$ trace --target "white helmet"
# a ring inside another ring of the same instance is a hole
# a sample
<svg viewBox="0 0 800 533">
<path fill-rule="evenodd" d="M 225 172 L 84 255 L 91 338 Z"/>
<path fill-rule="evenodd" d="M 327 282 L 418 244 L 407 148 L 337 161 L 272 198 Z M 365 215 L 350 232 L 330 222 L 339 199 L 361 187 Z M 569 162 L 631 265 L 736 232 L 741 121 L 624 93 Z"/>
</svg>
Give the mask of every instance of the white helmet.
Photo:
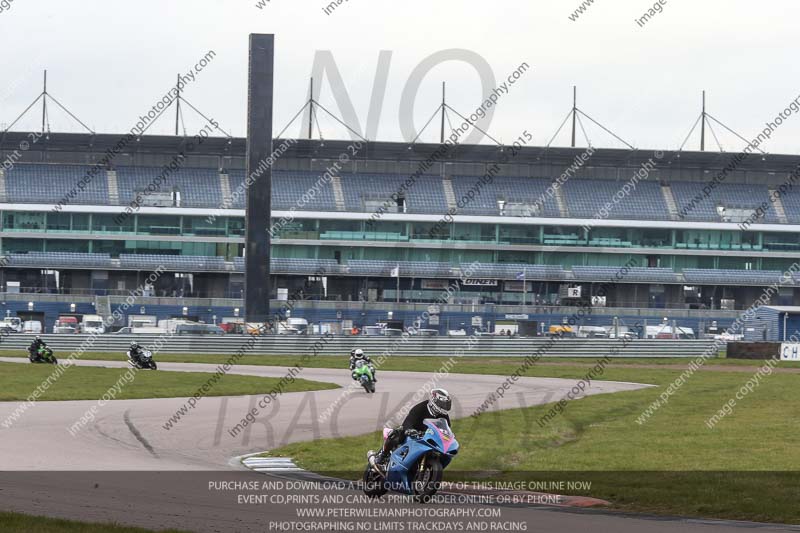
<svg viewBox="0 0 800 533">
<path fill-rule="evenodd" d="M 354 357 L 357 359 L 363 359 L 364 357 L 364 353 L 362 349 L 358 349 L 354 350 Z"/>
<path fill-rule="evenodd" d="M 431 391 L 428 403 L 428 407 L 431 414 L 438 415 L 447 415 L 452 407 L 452 400 L 450 395 L 446 390 L 439 388 L 431 390 Z"/>
</svg>

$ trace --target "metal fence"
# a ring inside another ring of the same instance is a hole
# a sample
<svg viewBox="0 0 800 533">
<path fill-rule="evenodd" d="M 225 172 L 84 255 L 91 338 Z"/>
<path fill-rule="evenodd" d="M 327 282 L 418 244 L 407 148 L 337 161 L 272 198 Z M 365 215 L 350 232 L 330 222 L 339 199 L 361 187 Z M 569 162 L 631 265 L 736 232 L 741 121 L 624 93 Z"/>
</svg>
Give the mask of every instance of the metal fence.
<svg viewBox="0 0 800 533">
<path fill-rule="evenodd" d="M 552 340 L 546 337 L 526 338 L 480 337 L 471 340 L 467 337 L 340 337 L 288 336 L 278 335 L 255 337 L 240 335 L 210 336 L 194 336 L 66 335 L 43 335 L 42 337 L 61 358 L 75 351 L 114 352 L 125 354 L 132 339 L 145 346 L 161 345 L 160 353 L 203 354 L 234 354 L 240 350 L 249 355 L 294 355 L 312 353 L 319 355 L 347 357 L 352 348 L 360 348 L 373 357 L 385 352 L 392 355 L 447 356 L 463 351 L 465 356 L 528 356 L 544 348 L 546 357 L 580 357 L 595 358 L 611 355 L 618 357 L 696 357 L 709 350 L 715 341 L 708 340 L 635 339 L 624 344 L 621 340 L 605 339 L 584 339 L 562 338 Z M 0 338 L 0 350 L 25 350 L 32 340 L 32 335 L 12 334 Z M 467 349 L 469 343 L 473 343 L 471 349 Z"/>
<path fill-rule="evenodd" d="M 710 317 L 736 319 L 742 313 L 732 310 L 704 310 L 677 308 L 606 307 L 592 307 L 592 316 L 633 316 L 660 321 L 666 315 L 674 319 L 702 319 Z M 385 302 L 365 302 L 322 300 L 297 301 L 293 309 L 302 310 L 365 311 L 400 312 L 411 312 L 419 315 L 430 307 L 431 303 Z M 536 305 L 454 304 L 438 304 L 441 313 L 502 314 L 551 314 L 555 316 L 570 316 L 576 312 L 576 307 L 564 306 Z M 159 305 L 175 305 L 195 307 L 244 307 L 242 299 L 222 298 L 186 298 L 141 296 L 136 299 L 138 305 L 144 306 Z M 25 302 L 92 303 L 97 301 L 97 296 L 36 293 L 0 293 L 1 301 Z M 111 296 L 107 297 L 112 308 L 116 308 L 125 302 L 126 296 Z M 271 305 L 273 310 L 279 309 L 286 301 L 272 300 Z"/>
</svg>

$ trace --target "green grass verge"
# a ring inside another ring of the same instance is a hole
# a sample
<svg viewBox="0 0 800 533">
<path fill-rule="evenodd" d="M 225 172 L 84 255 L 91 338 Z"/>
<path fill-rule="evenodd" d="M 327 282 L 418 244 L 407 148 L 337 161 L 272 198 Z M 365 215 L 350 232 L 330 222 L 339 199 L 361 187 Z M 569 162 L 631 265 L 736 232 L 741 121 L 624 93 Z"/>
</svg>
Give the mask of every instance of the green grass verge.
<svg viewBox="0 0 800 533">
<path fill-rule="evenodd" d="M 0 531 L 7 533 L 153 533 L 153 530 L 131 527 L 126 527 L 113 524 L 88 523 L 20 514 L 16 513 L 0 512 Z M 168 530 L 158 530 L 162 533 L 186 533 L 179 530 L 170 529 Z"/>
<path fill-rule="evenodd" d="M 130 368 L 70 367 L 39 397 L 39 401 L 98 399 L 118 383 L 123 385 L 115 399 L 170 398 L 192 396 L 213 374 L 198 372 L 172 372 L 141 370 L 136 373 L 134 379 L 129 383 L 120 379 Z M 52 365 L 36 364 L 0 363 L 0 401 L 20 401 L 26 399 L 56 368 Z M 261 394 L 268 392 L 281 379 L 225 374 L 210 390 L 206 396 L 227 396 Z M 283 388 L 284 392 L 297 392 L 337 388 L 335 384 L 296 379 L 293 383 L 286 383 Z"/>
<path fill-rule="evenodd" d="M 495 374 L 508 374 L 509 365 L 518 365 L 522 357 L 478 357 L 466 356 L 461 358 L 458 367 L 460 373 Z M 381 365 L 381 369 L 393 371 L 413 371 L 430 372 L 432 368 L 438 368 L 450 357 L 430 356 L 392 356 Z M 300 355 L 243 355 L 238 364 L 245 365 L 291 367 L 299 362 Z M 158 362 L 175 362 L 220 364 L 226 362 L 231 356 L 218 354 L 159 354 L 155 357 Z M 612 366 L 622 367 L 626 365 L 677 365 L 686 366 L 694 358 L 614 358 Z M 338 356 L 320 356 L 313 357 L 303 363 L 304 368 L 347 368 L 349 353 Z M 705 364 L 719 366 L 739 366 L 754 367 L 764 363 L 754 360 L 711 358 Z M 107 352 L 86 352 L 79 358 L 86 360 L 124 360 L 124 354 Z M 595 359 L 580 358 L 544 357 L 540 361 L 544 363 L 573 364 L 583 365 Z M 24 358 L 28 356 L 18 351 L 0 350 L 0 356 Z M 800 368 L 800 362 L 781 362 L 779 367 Z M 67 354 L 56 353 L 57 357 L 66 358 Z"/>
<path fill-rule="evenodd" d="M 800 388 L 795 374 L 773 374 L 764 378 L 759 387 L 737 403 L 732 415 L 727 416 L 711 431 L 704 422 L 721 408 L 751 376 L 737 372 L 701 372 L 689 379 L 680 391 L 643 426 L 635 422 L 640 413 L 681 373 L 673 369 L 608 367 L 602 379 L 657 384 L 657 388 L 594 396 L 569 403 L 564 413 L 542 428 L 536 422 L 550 408 L 542 406 L 489 413 L 453 422 L 462 448 L 445 479 L 592 481 L 590 491 L 572 492 L 610 500 L 617 509 L 650 513 L 789 523 L 800 523 L 800 508 L 797 504 L 796 489 L 800 476 L 800 447 L 795 445 L 800 413 Z M 380 446 L 380 432 L 360 436 L 298 443 L 272 451 L 269 455 L 293 457 L 298 464 L 313 471 L 362 473 L 365 450 Z M 526 375 L 580 379 L 592 365 L 594 361 L 574 366 L 536 366 Z"/>
</svg>

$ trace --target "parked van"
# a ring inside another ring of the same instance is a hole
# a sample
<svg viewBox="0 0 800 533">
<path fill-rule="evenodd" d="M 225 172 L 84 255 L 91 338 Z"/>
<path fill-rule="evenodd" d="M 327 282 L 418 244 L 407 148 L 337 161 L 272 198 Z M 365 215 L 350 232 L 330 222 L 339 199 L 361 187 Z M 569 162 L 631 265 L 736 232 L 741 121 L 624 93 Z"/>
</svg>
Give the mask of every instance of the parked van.
<svg viewBox="0 0 800 533">
<path fill-rule="evenodd" d="M 106 332 L 104 322 L 100 315 L 91 315 L 87 314 L 82 316 L 82 321 L 80 325 L 80 332 L 88 334 L 103 334 Z"/>
<path fill-rule="evenodd" d="M 674 332 L 672 326 L 664 324 L 666 325 L 650 326 L 646 326 L 646 338 L 651 339 L 695 339 L 696 337 L 692 328 L 677 326 Z"/>
<path fill-rule="evenodd" d="M 224 330 L 217 325 L 192 322 L 187 322 L 176 325 L 174 332 L 175 335 L 224 335 Z"/>
<path fill-rule="evenodd" d="M 578 337 L 585 338 L 608 338 L 608 333 L 606 329 L 602 327 L 596 326 L 580 326 L 578 329 Z"/>
<path fill-rule="evenodd" d="M 11 332 L 18 333 L 22 332 L 23 328 L 23 321 L 18 317 L 4 317 L 0 322 L 0 332 Z"/>
<path fill-rule="evenodd" d="M 23 333 L 32 334 L 41 334 L 43 330 L 41 321 L 37 321 L 25 321 L 23 325 Z"/>
<path fill-rule="evenodd" d="M 289 318 L 285 321 L 277 323 L 277 333 L 280 335 L 303 335 L 307 333 L 308 327 L 308 321 L 303 318 Z"/>
<path fill-rule="evenodd" d="M 194 322 L 184 319 L 180 318 L 176 319 L 163 319 L 158 321 L 158 327 L 164 331 L 171 334 L 175 334 L 178 326 L 185 324 L 194 324 Z"/>
</svg>

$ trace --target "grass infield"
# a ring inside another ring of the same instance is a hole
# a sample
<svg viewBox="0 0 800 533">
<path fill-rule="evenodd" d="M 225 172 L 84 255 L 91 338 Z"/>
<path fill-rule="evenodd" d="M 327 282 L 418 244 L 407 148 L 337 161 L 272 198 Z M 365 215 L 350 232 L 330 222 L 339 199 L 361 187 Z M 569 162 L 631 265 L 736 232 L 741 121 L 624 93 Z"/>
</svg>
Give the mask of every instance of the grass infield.
<svg viewBox="0 0 800 533">
<path fill-rule="evenodd" d="M 591 481 L 591 490 L 566 492 L 608 499 L 619 510 L 674 515 L 800 524 L 800 508 L 797 504 L 797 487 L 800 483 L 800 447 L 796 446 L 797 427 L 800 423 L 800 377 L 793 373 L 774 373 L 763 378 L 758 387 L 744 397 L 712 430 L 704 422 L 720 410 L 751 377 L 751 372 L 697 372 L 644 424 L 635 423 L 640 414 L 680 375 L 680 370 L 661 368 L 627 368 L 622 364 L 611 364 L 600 379 L 657 384 L 656 388 L 594 396 L 570 402 L 564 412 L 542 428 L 537 422 L 550 406 L 541 406 L 488 413 L 454 421 L 454 431 L 462 446 L 459 455 L 445 474 L 445 480 L 513 481 L 518 480 Z M 349 472 L 354 478 L 363 472 L 366 450 L 381 445 L 380 431 L 360 436 L 298 443 L 274 450 L 268 455 L 292 457 L 303 468 L 323 472 Z M 580 379 L 596 363 L 590 359 L 579 365 L 533 366 L 526 375 Z M 496 373 L 498 367 L 488 362 L 482 373 Z M 453 371 L 465 372 L 461 365 L 481 364 L 461 360 Z M 472 392 L 450 390 L 455 394 Z M 482 370 L 471 366 L 473 373 Z"/>
<path fill-rule="evenodd" d="M 119 382 L 122 386 L 115 399 L 172 398 L 192 396 L 214 374 L 201 372 L 176 372 L 139 370 L 130 384 L 121 378 L 130 368 L 101 368 L 76 366 L 68 369 L 39 397 L 39 401 L 98 399 Z M 0 401 L 23 401 L 54 371 L 54 365 L 36 364 L 0 363 Z M 279 382 L 281 378 L 272 378 L 226 374 L 208 391 L 207 396 L 230 396 L 264 394 Z M 338 388 L 335 384 L 296 379 L 291 383 L 285 383 L 283 389 L 286 393 Z"/>
<path fill-rule="evenodd" d="M 0 531 L 7 533 L 152 533 L 153 530 L 121 526 L 113 524 L 88 523 L 20 514 L 16 513 L 0 512 Z M 160 530 L 160 533 L 187 533 L 174 529 Z"/>
</svg>

